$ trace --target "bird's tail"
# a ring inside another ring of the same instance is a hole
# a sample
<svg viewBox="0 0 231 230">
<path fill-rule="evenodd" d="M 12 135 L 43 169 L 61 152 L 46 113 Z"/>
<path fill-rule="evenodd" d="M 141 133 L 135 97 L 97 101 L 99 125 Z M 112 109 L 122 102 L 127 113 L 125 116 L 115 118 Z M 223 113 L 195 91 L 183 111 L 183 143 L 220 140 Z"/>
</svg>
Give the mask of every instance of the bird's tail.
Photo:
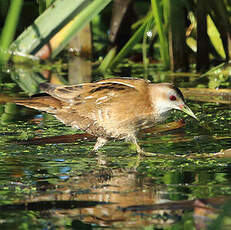
<svg viewBox="0 0 231 230">
<path fill-rule="evenodd" d="M 61 108 L 61 103 L 59 100 L 52 97 L 48 95 L 42 96 L 44 95 L 38 96 L 40 95 L 33 97 L 32 97 L 28 99 L 17 99 L 13 101 L 16 103 L 16 104 L 25 106 L 31 108 L 39 110 L 48 112 L 49 113 L 54 113 L 58 110 L 57 109 Z"/>
</svg>

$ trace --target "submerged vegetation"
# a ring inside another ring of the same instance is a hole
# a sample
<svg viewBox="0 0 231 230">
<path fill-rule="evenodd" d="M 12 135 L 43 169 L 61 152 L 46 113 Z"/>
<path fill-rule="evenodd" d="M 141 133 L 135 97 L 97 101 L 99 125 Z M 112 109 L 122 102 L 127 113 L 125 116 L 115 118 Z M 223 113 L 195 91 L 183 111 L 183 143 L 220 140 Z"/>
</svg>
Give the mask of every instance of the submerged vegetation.
<svg viewBox="0 0 231 230">
<path fill-rule="evenodd" d="M 92 27 L 87 33 L 91 33 L 93 38 L 92 45 L 88 51 L 84 50 L 84 41 L 80 44 L 81 48 L 76 51 L 78 56 L 84 55 L 85 52 L 90 52 L 94 49 L 93 59 L 98 60 L 102 55 L 103 59 L 101 66 L 97 69 L 100 71 L 112 70 L 112 68 L 126 57 L 131 57 L 131 53 L 142 54 L 144 66 L 154 61 L 160 63 L 165 69 L 188 71 L 192 64 L 196 64 L 196 71 L 207 71 L 209 67 L 230 60 L 230 23 L 231 5 L 230 1 L 224 0 L 219 1 L 211 0 L 209 4 L 205 1 L 182 0 L 144 1 L 117 0 L 113 2 L 100 0 L 96 0 L 92 1 L 88 0 L 76 1 L 47 0 L 27 1 L 14 1 L 1 1 L 0 6 L 2 19 L 6 17 L 2 26 L 0 43 L 1 59 L 8 60 L 7 52 L 11 55 L 11 60 L 16 62 L 25 60 L 12 58 L 15 55 L 32 55 L 43 60 L 52 60 L 60 53 L 81 29 L 91 21 Z M 17 30 L 18 19 L 21 10 L 21 19 L 25 13 L 24 9 L 28 6 L 34 10 L 34 14 L 38 17 L 31 16 L 31 24 L 27 29 L 23 31 L 24 25 L 19 25 Z M 102 47 L 102 42 L 98 45 L 103 38 L 104 44 Z M 109 50 L 107 54 L 101 51 Z"/>
<path fill-rule="evenodd" d="M 102 229 L 106 228 L 129 229 L 229 229 L 231 220 L 230 208 L 231 192 L 230 186 L 231 148 L 230 144 L 231 136 L 231 76 L 230 64 L 231 50 L 231 0 L 65 0 L 1 0 L 0 5 L 0 184 L 0 229 Z M 125 77 L 147 78 L 153 82 L 173 82 L 180 88 L 192 109 L 201 121 L 196 122 L 184 116 L 185 120 L 176 121 L 179 117 L 179 113 L 172 113 L 166 123 L 140 134 L 140 143 L 145 150 L 156 154 L 156 157 L 139 158 L 134 152 L 134 146 L 120 142 L 111 142 L 103 148 L 102 154 L 94 155 L 90 150 L 93 146 L 92 138 L 63 125 L 50 115 L 15 105 L 12 101 L 17 98 L 40 93 L 39 84 L 46 81 L 56 84 L 76 84 L 93 80 L 118 76 Z"/>
</svg>

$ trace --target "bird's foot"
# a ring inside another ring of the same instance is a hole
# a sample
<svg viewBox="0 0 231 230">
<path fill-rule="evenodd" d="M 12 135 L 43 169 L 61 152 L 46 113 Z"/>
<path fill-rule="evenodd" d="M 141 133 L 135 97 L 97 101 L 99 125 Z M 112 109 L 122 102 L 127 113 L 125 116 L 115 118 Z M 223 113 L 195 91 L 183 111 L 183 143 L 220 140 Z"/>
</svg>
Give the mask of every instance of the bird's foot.
<svg viewBox="0 0 231 230">
<path fill-rule="evenodd" d="M 97 166 L 101 167 L 106 166 L 107 162 L 104 154 L 100 152 L 98 152 L 97 155 Z"/>
<path fill-rule="evenodd" d="M 131 135 L 128 139 L 129 140 L 134 144 L 136 148 L 136 152 L 137 152 L 139 157 L 144 157 L 149 156 L 147 157 L 153 156 L 157 156 L 157 154 L 153 153 L 146 152 L 141 148 L 137 142 L 136 136 L 135 135 Z"/>
<path fill-rule="evenodd" d="M 107 163 L 106 158 L 103 151 L 102 150 L 94 151 L 96 150 L 92 150 L 90 151 L 88 156 L 92 158 L 95 158 L 97 160 L 97 164 L 95 164 L 99 167 L 105 166 Z"/>
<path fill-rule="evenodd" d="M 147 152 L 143 151 L 142 153 L 137 153 L 142 157 L 156 157 L 159 155 L 156 153 Z"/>
<path fill-rule="evenodd" d="M 156 156 L 154 157 L 158 156 L 158 154 L 144 151 L 137 143 L 135 143 L 136 147 L 136 151 L 137 151 L 139 157 L 151 157 Z"/>
</svg>

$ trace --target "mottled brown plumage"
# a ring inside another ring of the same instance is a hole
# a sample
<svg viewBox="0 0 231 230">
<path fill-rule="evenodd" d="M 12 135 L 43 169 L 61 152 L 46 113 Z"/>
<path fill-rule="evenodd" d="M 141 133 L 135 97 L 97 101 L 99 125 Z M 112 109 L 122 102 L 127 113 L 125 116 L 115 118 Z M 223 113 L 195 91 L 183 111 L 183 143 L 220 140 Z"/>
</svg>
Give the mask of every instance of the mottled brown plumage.
<svg viewBox="0 0 231 230">
<path fill-rule="evenodd" d="M 117 78 L 103 80 L 93 83 L 86 83 L 77 85 L 63 86 L 57 86 L 47 83 L 41 84 L 41 88 L 47 95 L 33 97 L 29 99 L 20 100 L 16 100 L 16 103 L 50 113 L 65 124 L 84 131 L 97 137 L 98 138 L 94 148 L 96 150 L 105 144 L 107 140 L 112 138 L 117 139 L 125 139 L 136 144 L 138 152 L 142 152 L 136 141 L 136 133 L 141 129 L 153 126 L 158 122 L 165 118 L 164 114 L 171 109 L 178 109 L 183 111 L 194 117 L 195 116 L 185 103 L 182 94 L 178 88 L 171 84 L 167 83 L 153 84 L 148 81 L 140 79 L 133 79 Z"/>
</svg>

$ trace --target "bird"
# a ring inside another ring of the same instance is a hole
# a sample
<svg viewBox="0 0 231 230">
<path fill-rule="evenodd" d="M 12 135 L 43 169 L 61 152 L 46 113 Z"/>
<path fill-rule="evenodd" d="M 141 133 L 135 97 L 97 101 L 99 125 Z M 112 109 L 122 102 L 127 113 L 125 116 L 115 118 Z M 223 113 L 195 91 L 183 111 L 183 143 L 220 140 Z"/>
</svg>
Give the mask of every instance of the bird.
<svg viewBox="0 0 231 230">
<path fill-rule="evenodd" d="M 110 140 L 124 140 L 133 143 L 136 147 L 136 151 L 140 154 L 144 153 L 137 141 L 137 134 L 140 130 L 152 127 L 158 123 L 165 120 L 169 111 L 173 109 L 182 111 L 194 118 L 198 119 L 192 111 L 186 104 L 182 92 L 174 85 L 170 83 L 152 83 L 148 80 L 136 78 L 109 78 L 90 83 L 85 83 L 74 85 L 56 85 L 45 82 L 40 84 L 40 88 L 44 93 L 33 96 L 30 98 L 15 100 L 15 103 L 21 105 L 49 113 L 65 124 L 73 128 L 82 130 L 98 138 L 94 146 L 93 151 L 98 151 L 102 147 Z"/>
</svg>

